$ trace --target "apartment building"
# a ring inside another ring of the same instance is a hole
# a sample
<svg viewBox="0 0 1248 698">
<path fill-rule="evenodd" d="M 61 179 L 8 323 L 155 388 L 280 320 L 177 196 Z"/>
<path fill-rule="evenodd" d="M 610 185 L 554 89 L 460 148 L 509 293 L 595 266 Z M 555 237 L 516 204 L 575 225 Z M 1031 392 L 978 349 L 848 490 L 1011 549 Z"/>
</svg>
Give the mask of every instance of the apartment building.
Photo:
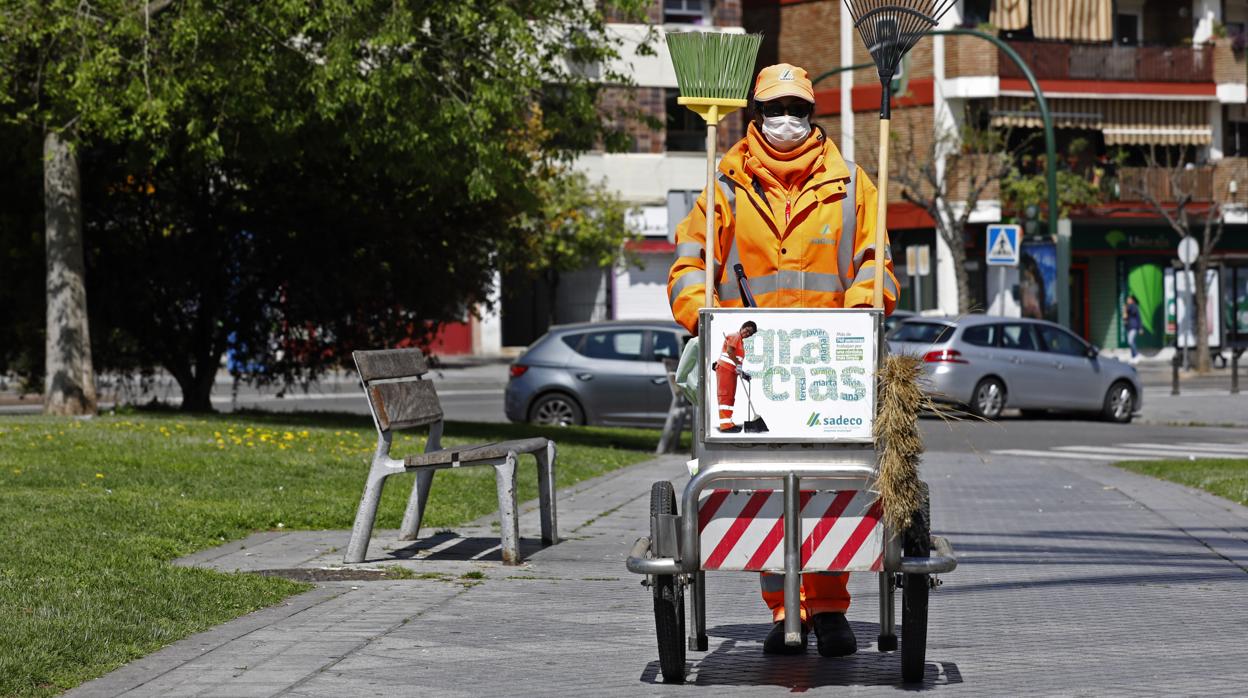
<svg viewBox="0 0 1248 698">
<path fill-rule="evenodd" d="M 666 294 L 666 280 L 674 252 L 674 227 L 687 213 L 705 184 L 705 123 L 677 101 L 677 82 L 663 38 L 663 31 L 714 31 L 741 32 L 741 0 L 654 0 L 643 23 L 612 22 L 609 29 L 620 42 L 621 64 L 612 67 L 633 77 L 631 86 L 607 86 L 601 98 L 602 111 L 608 119 L 617 118 L 630 143 L 626 152 L 593 151 L 579 158 L 575 165 L 595 181 L 602 181 L 635 210 L 632 226 L 642 232 L 642 239 L 631 248 L 635 262 L 609 269 L 590 268 L 560 275 L 553 294 L 547 280 L 503 283 L 502 344 L 525 345 L 544 332 L 549 321 L 560 323 L 614 319 L 650 319 L 671 317 Z M 740 113 L 726 119 L 720 130 L 720 149 L 726 149 L 745 133 Z"/>
<path fill-rule="evenodd" d="M 1070 267 L 1058 274 L 1055 242 L 1046 236 L 1028 241 L 1024 251 L 1031 261 L 1001 285 L 983 268 L 985 225 L 1014 219 L 1020 212 L 1003 208 L 999 191 L 990 185 L 971 214 L 971 230 L 964 243 L 974 308 L 998 308 L 1008 313 L 1068 318 L 1070 326 L 1095 343 L 1111 349 L 1125 346 L 1118 311 L 1128 292 L 1147 302 L 1144 344 L 1158 349 L 1168 343 L 1166 307 L 1174 286 L 1168 280 L 1179 236 L 1136 194 L 1143 188 L 1163 202 L 1177 198 L 1164 171 L 1146 167 L 1150 151 L 1159 161 L 1183 159 L 1183 189 L 1193 197 L 1188 209 L 1198 221 L 1215 201 L 1225 205 L 1226 233 L 1217 251 L 1222 297 L 1233 301 L 1217 309 L 1225 321 L 1248 333 L 1248 208 L 1242 205 L 1240 186 L 1248 176 L 1248 82 L 1245 52 L 1248 3 L 1243 0 L 963 0 L 943 19 L 939 28 L 970 27 L 996 33 L 1023 57 L 1037 77 L 1054 118 L 1059 166 L 1093 179 L 1104 197 L 1096 204 L 1071 211 Z M 905 91 L 894 100 L 892 160 L 932 151 L 932 143 L 970 123 L 1009 130 L 1015 140 L 1035 135 L 1041 125 L 1029 85 L 1020 71 L 992 45 L 976 37 L 936 35 L 921 41 L 908 60 Z M 878 141 L 879 82 L 873 67 L 834 73 L 840 67 L 871 63 L 840 0 L 746 0 L 742 11 L 745 29 L 765 34 L 762 62 L 792 62 L 823 78 L 816 84 L 817 118 L 849 158 L 873 173 Z M 956 282 L 950 251 L 924 210 L 904 200 L 895 181 L 889 196 L 889 220 L 904 308 L 957 312 Z M 935 264 L 929 277 L 910 276 L 905 265 L 907 247 L 928 247 Z M 1058 309 L 1058 283 L 1070 290 L 1067 308 Z M 1037 137 L 1031 155 L 1043 155 L 1043 143 Z M 965 184 L 949 171 L 952 190 Z"/>
</svg>

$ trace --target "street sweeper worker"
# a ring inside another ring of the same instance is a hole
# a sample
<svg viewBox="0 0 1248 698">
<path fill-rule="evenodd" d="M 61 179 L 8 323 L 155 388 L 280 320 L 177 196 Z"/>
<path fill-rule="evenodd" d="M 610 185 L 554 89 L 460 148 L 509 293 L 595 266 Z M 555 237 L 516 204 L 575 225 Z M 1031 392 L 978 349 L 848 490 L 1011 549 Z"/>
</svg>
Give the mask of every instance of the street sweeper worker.
<svg viewBox="0 0 1248 698">
<path fill-rule="evenodd" d="M 716 363 L 717 391 L 719 418 L 718 431 L 725 433 L 734 433 L 742 431 L 742 426 L 734 424 L 733 417 L 738 375 L 749 381 L 749 377 L 743 370 L 745 352 L 744 347 L 745 340 L 757 333 L 757 324 L 749 320 L 743 324 L 738 332 L 727 335 L 724 341 L 719 358 Z"/>
<path fill-rule="evenodd" d="M 816 99 L 806 70 L 781 63 L 762 69 L 755 82 L 751 118 L 746 135 L 721 158 L 713 197 L 715 214 L 716 304 L 722 307 L 742 307 L 740 292 L 730 269 L 741 263 L 759 307 L 871 307 L 876 259 L 873 248 L 877 216 L 877 190 L 861 167 L 844 160 L 835 144 L 811 120 Z M 676 259 L 669 273 L 668 294 L 675 320 L 696 335 L 698 312 L 704 303 L 704 249 L 707 197 L 705 190 L 677 230 Z M 850 603 L 847 574 L 803 574 L 801 608 L 804 634 L 814 627 L 821 656 L 842 656 L 856 652 L 856 640 L 845 615 Z M 784 641 L 783 575 L 762 574 L 762 594 L 775 622 L 764 643 L 765 653 L 805 652 L 805 645 L 789 648 Z M 885 244 L 884 311 L 891 314 L 899 291 Z"/>
</svg>

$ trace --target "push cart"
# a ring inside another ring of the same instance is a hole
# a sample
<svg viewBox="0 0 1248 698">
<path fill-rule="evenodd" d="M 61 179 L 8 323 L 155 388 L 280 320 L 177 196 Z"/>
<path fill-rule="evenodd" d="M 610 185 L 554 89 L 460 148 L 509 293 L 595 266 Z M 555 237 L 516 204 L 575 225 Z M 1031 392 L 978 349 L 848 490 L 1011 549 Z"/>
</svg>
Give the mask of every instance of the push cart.
<svg viewBox="0 0 1248 698">
<path fill-rule="evenodd" d="M 901 671 L 903 682 L 920 682 L 924 672 L 929 591 L 940 583 L 933 575 L 952 571 L 957 564 L 949 541 L 930 533 L 930 510 L 926 492 L 906 531 L 888 531 L 874 486 L 878 460 L 872 429 L 876 407 L 876 369 L 883 357 L 881 309 L 716 308 L 702 310 L 698 321 L 702 355 L 695 435 L 696 472 L 678 497 L 670 481 L 655 482 L 651 490 L 649 535 L 637 539 L 627 560 L 627 570 L 645 576 L 653 597 L 661 673 L 665 682 L 684 682 L 686 651 L 706 651 L 706 575 L 712 571 L 763 571 L 784 574 L 785 642 L 792 647 L 801 643 L 800 574 L 823 572 L 877 572 L 880 595 L 878 650 L 898 650 L 894 611 L 896 590 L 902 595 Z M 754 406 L 770 427 L 764 432 L 721 432 L 714 373 L 706 369 L 720 350 L 714 339 L 739 328 L 749 319 L 759 328 L 747 343 L 745 367 L 754 385 Z"/>
</svg>

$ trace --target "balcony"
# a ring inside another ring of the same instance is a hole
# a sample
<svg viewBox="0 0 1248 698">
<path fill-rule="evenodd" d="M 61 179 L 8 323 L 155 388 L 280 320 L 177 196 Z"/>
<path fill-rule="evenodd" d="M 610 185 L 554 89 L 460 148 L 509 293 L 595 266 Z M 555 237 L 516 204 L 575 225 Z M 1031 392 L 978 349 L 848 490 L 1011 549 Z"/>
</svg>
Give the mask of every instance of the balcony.
<svg viewBox="0 0 1248 698">
<path fill-rule="evenodd" d="M 1120 201 L 1143 200 L 1137 192 L 1146 191 L 1154 199 L 1163 203 L 1176 202 L 1180 194 L 1186 193 L 1191 195 L 1193 203 L 1211 203 L 1214 198 L 1215 168 L 1208 166 L 1199 166 L 1184 171 L 1176 176 L 1171 169 L 1164 167 L 1122 167 L 1117 172 L 1118 186 L 1116 199 Z"/>
<path fill-rule="evenodd" d="M 1194 83 L 1214 81 L 1214 49 L 1212 45 L 1167 47 L 1150 47 L 1116 46 L 1105 44 L 1082 44 L 1062 42 L 1011 41 L 1007 42 L 1032 69 L 1037 79 L 1148 82 L 1173 82 Z M 1006 57 L 999 61 L 1000 78 L 1024 78 L 1022 72 Z"/>
</svg>

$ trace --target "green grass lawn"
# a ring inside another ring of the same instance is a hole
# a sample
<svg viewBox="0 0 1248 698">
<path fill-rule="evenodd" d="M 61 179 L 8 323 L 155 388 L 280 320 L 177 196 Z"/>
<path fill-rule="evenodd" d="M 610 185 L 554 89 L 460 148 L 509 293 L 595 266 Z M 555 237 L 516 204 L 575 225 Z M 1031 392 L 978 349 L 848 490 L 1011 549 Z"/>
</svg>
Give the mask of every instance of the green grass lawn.
<svg viewBox="0 0 1248 698">
<path fill-rule="evenodd" d="M 1201 489 L 1244 505 L 1248 505 L 1248 459 L 1203 459 L 1193 460 L 1172 460 L 1119 462 L 1117 466 L 1139 473 Z"/>
<path fill-rule="evenodd" d="M 308 587 L 285 579 L 172 567 L 171 559 L 264 529 L 350 529 L 376 436 L 367 416 L 242 414 L 194 417 L 175 414 L 135 413 L 84 420 L 20 417 L 0 418 L 0 677 L 0 695 L 45 695 L 60 692 L 192 633 L 271 604 Z M 593 428 L 555 430 L 559 448 L 557 480 L 560 487 L 648 458 L 658 438 L 658 432 Z M 492 467 L 445 470 L 436 475 L 425 521 L 426 530 L 463 523 L 497 509 Z M 446 445 L 552 434 L 548 431 L 521 425 L 452 423 L 446 427 Z M 377 527 L 398 527 L 411 479 L 392 479 L 382 500 Z M 536 498 L 536 469 L 527 455 L 521 460 L 520 499 Z M 424 436 L 398 434 L 394 448 L 396 455 L 421 449 Z"/>
</svg>

